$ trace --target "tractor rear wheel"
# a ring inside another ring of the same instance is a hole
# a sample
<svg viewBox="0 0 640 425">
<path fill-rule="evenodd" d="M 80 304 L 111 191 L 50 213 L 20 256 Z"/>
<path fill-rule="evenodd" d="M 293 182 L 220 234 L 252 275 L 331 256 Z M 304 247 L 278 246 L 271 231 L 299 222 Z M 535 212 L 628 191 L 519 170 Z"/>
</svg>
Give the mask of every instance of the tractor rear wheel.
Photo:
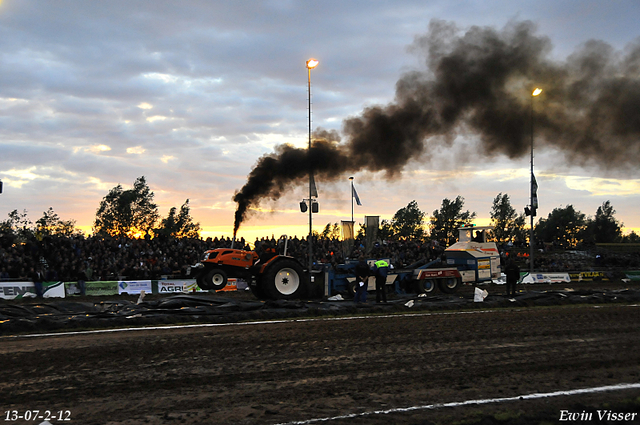
<svg viewBox="0 0 640 425">
<path fill-rule="evenodd" d="M 227 284 L 228 278 L 227 273 L 223 270 L 218 268 L 214 268 L 204 273 L 201 279 L 198 279 L 198 284 L 202 289 L 211 290 L 219 290 L 224 288 Z"/>
<path fill-rule="evenodd" d="M 450 277 L 440 280 L 439 284 L 439 288 L 442 292 L 447 294 L 451 294 L 455 293 L 457 289 L 461 284 L 461 279 L 454 277 Z"/>
<path fill-rule="evenodd" d="M 306 295 L 307 279 L 301 265 L 294 260 L 286 259 L 282 259 L 269 266 L 260 280 L 261 288 L 270 299 L 295 299 L 304 297 Z"/>
<path fill-rule="evenodd" d="M 254 296 L 260 300 L 264 300 L 268 298 L 266 293 L 264 289 L 264 285 L 259 277 L 255 281 L 250 284 L 250 289 Z"/>
</svg>

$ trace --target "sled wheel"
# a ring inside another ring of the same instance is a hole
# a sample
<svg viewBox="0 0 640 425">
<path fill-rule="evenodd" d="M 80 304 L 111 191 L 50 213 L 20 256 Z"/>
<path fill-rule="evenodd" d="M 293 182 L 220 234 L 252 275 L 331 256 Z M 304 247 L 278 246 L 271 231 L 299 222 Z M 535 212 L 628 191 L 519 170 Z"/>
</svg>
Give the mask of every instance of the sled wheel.
<svg viewBox="0 0 640 425">
<path fill-rule="evenodd" d="M 276 262 L 268 268 L 261 280 L 266 294 L 272 299 L 294 299 L 303 297 L 305 295 L 306 279 L 301 265 L 294 260 L 287 259 L 283 259 Z"/>
<path fill-rule="evenodd" d="M 352 280 L 354 281 L 348 283 L 347 288 L 348 294 L 350 298 L 354 298 L 357 290 L 357 286 L 358 284 L 357 279 Z"/>
<path fill-rule="evenodd" d="M 212 269 L 207 272 L 206 273 L 203 278 L 203 282 L 207 288 L 206 289 L 220 290 L 224 288 L 227 284 L 228 277 L 225 271 L 221 269 Z"/>
<path fill-rule="evenodd" d="M 435 281 L 431 279 L 423 279 L 418 282 L 418 287 L 419 293 L 431 293 L 435 291 L 436 285 Z"/>
<path fill-rule="evenodd" d="M 443 293 L 450 294 L 455 293 L 458 287 L 460 286 L 461 282 L 459 278 L 453 277 L 447 277 L 449 278 L 442 279 L 439 283 L 439 288 Z"/>
</svg>

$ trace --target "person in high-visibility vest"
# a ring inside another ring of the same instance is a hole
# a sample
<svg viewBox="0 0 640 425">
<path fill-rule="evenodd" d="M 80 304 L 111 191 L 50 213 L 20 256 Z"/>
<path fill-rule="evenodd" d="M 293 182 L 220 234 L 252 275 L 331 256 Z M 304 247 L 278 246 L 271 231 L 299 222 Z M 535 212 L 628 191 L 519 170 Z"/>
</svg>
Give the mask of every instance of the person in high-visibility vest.
<svg viewBox="0 0 640 425">
<path fill-rule="evenodd" d="M 387 303 L 386 294 L 386 281 L 388 273 L 389 268 L 389 264 L 384 260 L 380 259 L 374 263 L 374 269 L 373 269 L 376 281 L 376 302 L 378 303 L 382 302 Z"/>
</svg>

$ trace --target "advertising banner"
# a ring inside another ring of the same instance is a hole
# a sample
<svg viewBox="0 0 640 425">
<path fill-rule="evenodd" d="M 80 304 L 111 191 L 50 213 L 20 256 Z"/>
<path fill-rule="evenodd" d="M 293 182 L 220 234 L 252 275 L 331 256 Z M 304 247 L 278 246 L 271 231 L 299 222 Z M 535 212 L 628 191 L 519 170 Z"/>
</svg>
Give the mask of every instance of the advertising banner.
<svg viewBox="0 0 640 425">
<path fill-rule="evenodd" d="M 91 282 L 86 282 L 86 295 L 91 296 L 95 296 L 114 295 L 119 294 L 118 287 L 118 282 L 114 281 L 95 281 Z"/>
<path fill-rule="evenodd" d="M 67 296 L 74 295 L 79 295 L 81 292 L 76 282 L 66 282 L 65 285 L 65 292 Z"/>
<path fill-rule="evenodd" d="M 569 273 L 572 281 L 580 281 L 578 282 L 587 281 L 592 281 L 609 280 L 605 272 L 599 271 L 588 271 L 590 272 L 585 272 Z"/>
<path fill-rule="evenodd" d="M 141 281 L 118 281 L 118 293 L 120 294 L 124 293 L 131 294 L 139 294 L 143 291 L 148 294 L 152 294 L 152 284 L 151 280 L 145 280 Z"/>
<path fill-rule="evenodd" d="M 481 280 L 486 280 L 491 279 L 491 261 L 490 257 L 485 259 L 478 259 L 478 279 Z"/>
<path fill-rule="evenodd" d="M 236 278 L 229 278 L 227 282 L 227 285 L 222 289 L 218 291 L 236 291 L 237 289 L 237 282 Z"/>
<path fill-rule="evenodd" d="M 7 299 L 20 299 L 26 297 L 36 297 L 35 287 L 33 282 L 27 281 L 21 282 L 0 282 L 0 298 Z M 64 298 L 65 296 L 64 282 L 43 282 L 43 297 L 48 298 Z"/>
<path fill-rule="evenodd" d="M 640 271 L 636 270 L 634 271 L 627 271 L 623 272 L 626 276 L 626 278 L 632 281 L 640 281 Z"/>
<path fill-rule="evenodd" d="M 568 273 L 534 273 L 532 276 L 529 272 L 522 278 L 521 282 L 525 284 L 542 283 L 567 283 L 571 281 L 571 279 Z"/>
<path fill-rule="evenodd" d="M 161 280 L 157 281 L 158 294 L 169 294 L 187 292 L 201 292 L 202 290 L 198 287 L 196 282 L 193 278 L 189 280 Z"/>
</svg>

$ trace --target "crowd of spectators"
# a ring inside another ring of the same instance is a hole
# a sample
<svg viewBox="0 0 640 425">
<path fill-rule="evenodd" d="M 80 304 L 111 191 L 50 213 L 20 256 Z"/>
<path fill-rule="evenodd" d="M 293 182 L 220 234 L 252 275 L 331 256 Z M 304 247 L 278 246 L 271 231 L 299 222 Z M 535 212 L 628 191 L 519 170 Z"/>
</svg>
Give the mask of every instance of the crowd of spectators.
<svg viewBox="0 0 640 425">
<path fill-rule="evenodd" d="M 627 269 L 636 269 L 640 267 L 640 253 L 636 252 L 612 252 L 595 249 L 590 251 L 564 251 L 544 252 L 535 259 L 535 266 L 536 270 L 542 270 L 550 272 L 566 272 L 585 271 L 604 270 Z"/>
<path fill-rule="evenodd" d="M 315 268 L 320 268 L 324 265 L 330 265 L 334 266 L 344 263 L 349 260 L 355 261 L 361 256 L 378 259 L 382 258 L 389 259 L 395 268 L 401 268 L 418 263 L 423 264 L 431 260 L 441 257 L 444 250 L 438 242 L 405 241 L 393 240 L 377 241 L 372 243 L 368 250 L 364 239 L 358 238 L 352 241 L 341 241 L 336 238 L 317 237 L 313 241 L 313 260 Z M 308 264 L 308 249 L 307 240 L 293 237 L 287 240 L 287 254 L 296 258 L 304 264 Z M 277 245 L 278 251 L 282 254 L 285 242 L 263 238 L 255 241 L 254 246 L 259 251 L 266 242 L 273 246 Z"/>
<path fill-rule="evenodd" d="M 207 249 L 232 247 L 231 238 L 198 239 L 144 238 L 139 239 L 121 238 L 107 238 L 79 235 L 71 237 L 48 237 L 41 240 L 32 239 L 22 243 L 0 244 L 0 280 L 27 280 L 37 269 L 45 274 L 47 281 L 76 281 L 82 272 L 88 281 L 111 280 L 141 280 L 186 277 L 188 268 L 202 259 L 203 254 Z M 443 259 L 444 247 L 436 241 L 374 241 L 367 251 L 363 238 L 345 242 L 335 238 L 315 237 L 313 243 L 313 261 L 315 269 L 341 264 L 348 260 L 355 260 L 361 255 L 371 258 L 388 258 L 396 268 L 414 267 L 436 259 Z M 555 271 L 592 270 L 595 265 L 609 263 L 610 259 L 601 256 L 594 259 L 583 256 L 542 256 L 536 256 L 536 270 Z M 233 243 L 235 248 L 254 249 L 260 253 L 267 246 L 274 247 L 281 254 L 284 250 L 284 240 L 276 240 L 273 236 L 256 239 L 251 245 L 242 238 Z M 290 237 L 287 241 L 287 254 L 296 258 L 304 265 L 309 264 L 307 238 Z M 627 266 L 638 265 L 638 254 L 632 264 L 625 262 Z M 522 257 L 522 265 L 527 266 L 528 258 Z"/>
<path fill-rule="evenodd" d="M 266 237 L 256 239 L 251 245 L 242 238 L 234 242 L 229 238 L 186 239 L 152 238 L 131 239 L 127 238 L 111 238 L 78 235 L 71 237 L 48 237 L 41 240 L 32 239 L 22 243 L 0 244 L 0 278 L 4 280 L 27 280 L 36 269 L 45 273 L 46 281 L 76 281 L 83 272 L 88 281 L 111 280 L 139 280 L 186 277 L 187 269 L 202 259 L 203 254 L 207 249 L 228 248 L 234 243 L 234 248 L 253 249 L 259 252 L 267 246 L 272 246 L 281 254 L 284 250 L 284 241 Z M 415 242 L 385 241 L 372 244 L 369 256 L 373 258 L 389 258 L 396 267 L 403 267 L 420 261 L 424 262 L 440 255 L 442 250 L 436 244 Z M 365 241 L 358 239 L 346 243 L 335 238 L 313 237 L 313 262 L 315 268 L 340 264 L 365 254 Z M 290 237 L 287 241 L 287 254 L 296 258 L 303 264 L 308 264 L 308 247 L 306 238 Z"/>
<path fill-rule="evenodd" d="M 139 239 L 121 238 L 108 238 L 76 236 L 67 238 L 59 237 L 46 238 L 41 241 L 33 240 L 9 246 L 0 246 L 0 279 L 24 279 L 29 277 L 33 270 L 41 269 L 45 274 L 48 281 L 75 281 L 82 271 L 86 274 L 87 280 L 160 279 L 164 276 L 183 276 L 187 265 L 195 264 L 201 258 L 204 251 L 209 248 L 230 246 L 230 240 L 224 239 L 219 240 L 146 238 Z"/>
</svg>

